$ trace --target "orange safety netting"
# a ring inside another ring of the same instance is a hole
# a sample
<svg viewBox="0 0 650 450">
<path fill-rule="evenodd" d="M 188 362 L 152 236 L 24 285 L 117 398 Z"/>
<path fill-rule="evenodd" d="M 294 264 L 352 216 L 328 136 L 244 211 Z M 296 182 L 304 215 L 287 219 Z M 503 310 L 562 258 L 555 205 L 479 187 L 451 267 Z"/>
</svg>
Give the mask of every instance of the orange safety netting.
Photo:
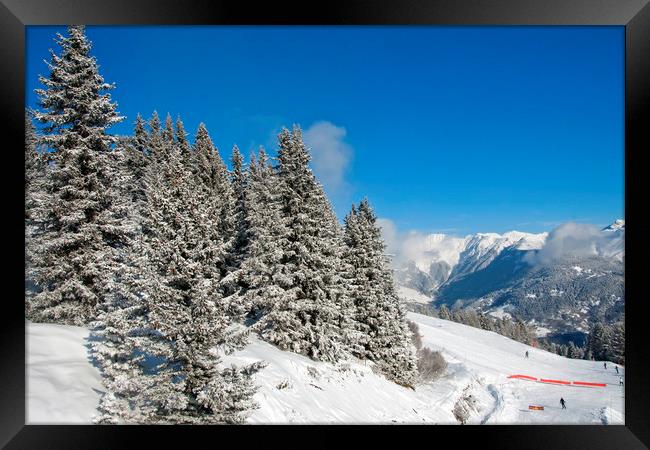
<svg viewBox="0 0 650 450">
<path fill-rule="evenodd" d="M 518 374 L 510 375 L 509 374 L 508 378 L 515 379 L 521 379 L 534 381 L 544 383 L 554 384 L 569 385 L 581 386 L 596 387 L 605 387 L 607 383 L 600 383 L 577 381 L 570 381 L 550 379 L 540 379 L 531 376 Z"/>
</svg>

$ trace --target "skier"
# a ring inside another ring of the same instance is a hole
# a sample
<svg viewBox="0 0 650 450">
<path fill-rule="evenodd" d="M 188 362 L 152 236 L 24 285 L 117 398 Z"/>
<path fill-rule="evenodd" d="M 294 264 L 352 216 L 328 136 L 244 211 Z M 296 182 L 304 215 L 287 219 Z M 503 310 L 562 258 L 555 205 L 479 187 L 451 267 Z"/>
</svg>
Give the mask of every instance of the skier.
<svg viewBox="0 0 650 450">
<path fill-rule="evenodd" d="M 607 367 L 606 362 L 604 362 L 604 368 L 606 371 Z"/>
<path fill-rule="evenodd" d="M 619 374 L 619 370 L 617 365 L 616 367 L 615 365 L 616 373 Z"/>
<path fill-rule="evenodd" d="M 619 377 L 619 386 L 623 386 L 623 378 L 621 377 Z"/>
<path fill-rule="evenodd" d="M 529 355 L 528 351 L 526 351 L 525 356 L 527 359 L 529 356 Z"/>
<path fill-rule="evenodd" d="M 562 408 L 562 409 L 566 409 L 565 402 L 566 401 L 562 398 L 561 397 L 560 401 Z"/>
</svg>

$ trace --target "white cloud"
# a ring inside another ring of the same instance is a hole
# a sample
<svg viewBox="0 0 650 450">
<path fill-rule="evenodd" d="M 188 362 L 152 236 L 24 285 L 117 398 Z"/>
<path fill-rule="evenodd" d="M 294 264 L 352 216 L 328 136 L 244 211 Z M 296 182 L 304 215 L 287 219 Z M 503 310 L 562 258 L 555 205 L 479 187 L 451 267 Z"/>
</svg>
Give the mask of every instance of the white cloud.
<svg viewBox="0 0 650 450">
<path fill-rule="evenodd" d="M 402 234 L 400 242 L 400 251 L 396 259 L 396 264 L 405 261 L 413 261 L 417 263 L 424 259 L 429 259 L 429 250 L 427 244 L 427 235 L 418 231 L 412 230 Z"/>
<path fill-rule="evenodd" d="M 399 247 L 399 242 L 398 238 L 396 225 L 390 219 L 384 218 L 378 218 L 377 223 L 381 230 L 382 236 L 387 248 L 387 252 L 391 254 L 395 254 Z"/>
<path fill-rule="evenodd" d="M 346 129 L 335 125 L 327 121 L 318 121 L 303 132 L 304 141 L 311 150 L 312 162 L 312 168 L 317 178 L 331 195 L 338 195 L 348 190 L 348 183 L 345 178 L 346 173 L 349 167 L 353 154 L 353 150 L 344 140 L 346 133 Z"/>
<path fill-rule="evenodd" d="M 426 267 L 434 260 L 442 259 L 455 264 L 457 261 L 458 245 L 462 238 L 451 235 L 424 233 L 416 230 L 402 231 L 398 230 L 395 224 L 390 219 L 384 218 L 378 218 L 378 224 L 381 229 L 387 252 L 391 256 L 391 260 L 394 267 L 399 267 L 406 262 L 413 261 L 419 266 Z M 435 237 L 436 243 L 432 246 L 431 239 Z"/>
<path fill-rule="evenodd" d="M 611 233 L 604 233 L 597 227 L 593 225 L 569 222 L 563 224 L 552 230 L 549 234 L 543 247 L 538 252 L 528 254 L 527 261 L 531 264 L 548 264 L 555 260 L 567 257 L 581 257 L 601 255 L 608 255 L 610 247 L 614 244 L 613 239 L 617 239 L 617 236 Z"/>
<path fill-rule="evenodd" d="M 532 265 L 545 265 L 566 257 L 580 257 L 597 256 L 623 258 L 623 249 L 624 235 L 614 232 L 604 232 L 598 227 L 593 225 L 570 222 L 559 225 L 548 234 L 543 247 L 539 250 L 529 252 L 525 257 L 527 262 Z M 466 242 L 467 237 L 460 237 L 452 234 L 426 233 L 419 231 L 400 231 L 390 219 L 379 217 L 378 222 L 382 230 L 382 235 L 387 247 L 387 252 L 391 255 L 394 268 L 399 267 L 404 263 L 412 261 L 423 270 L 427 270 L 432 261 L 444 260 L 452 266 L 457 263 L 460 253 Z"/>
</svg>

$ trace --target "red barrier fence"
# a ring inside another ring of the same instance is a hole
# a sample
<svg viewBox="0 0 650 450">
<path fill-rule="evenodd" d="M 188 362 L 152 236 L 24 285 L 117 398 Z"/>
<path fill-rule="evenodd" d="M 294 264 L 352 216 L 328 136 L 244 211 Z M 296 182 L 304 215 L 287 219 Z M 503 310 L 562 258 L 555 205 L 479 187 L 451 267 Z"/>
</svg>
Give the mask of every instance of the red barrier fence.
<svg viewBox="0 0 650 450">
<path fill-rule="evenodd" d="M 511 375 L 507 378 L 525 379 L 535 381 L 539 380 L 537 378 L 525 375 Z"/>
<path fill-rule="evenodd" d="M 573 383 L 574 385 L 583 386 L 603 387 L 607 386 L 606 385 L 605 383 L 600 383 L 584 382 L 574 381 Z"/>
<path fill-rule="evenodd" d="M 530 376 L 518 374 L 510 375 L 509 374 L 508 378 L 513 379 L 520 379 L 552 384 L 569 385 L 589 387 L 606 387 L 606 383 L 599 383 L 576 381 L 571 382 L 571 381 L 548 379 L 540 379 Z"/>
<path fill-rule="evenodd" d="M 560 384 L 565 385 L 569 385 L 572 383 L 569 381 L 559 380 L 545 379 L 541 379 L 538 381 L 545 383 Z"/>
</svg>

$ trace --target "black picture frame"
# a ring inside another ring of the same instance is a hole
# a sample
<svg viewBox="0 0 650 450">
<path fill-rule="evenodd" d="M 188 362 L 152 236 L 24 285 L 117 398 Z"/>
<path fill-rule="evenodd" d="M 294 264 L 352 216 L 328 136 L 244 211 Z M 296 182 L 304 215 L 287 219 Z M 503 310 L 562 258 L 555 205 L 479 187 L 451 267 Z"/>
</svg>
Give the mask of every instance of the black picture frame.
<svg viewBox="0 0 650 450">
<path fill-rule="evenodd" d="M 121 448 L 141 434 L 149 447 L 179 439 L 189 444 L 202 434 L 217 445 L 225 438 L 244 434 L 248 437 L 241 445 L 266 445 L 261 435 L 281 431 L 284 436 L 280 444 L 322 448 L 342 443 L 338 431 L 346 430 L 366 439 L 395 437 L 412 439 L 414 431 L 431 446 L 442 446 L 442 435 L 458 442 L 474 438 L 482 447 L 524 449 L 548 448 L 597 449 L 642 449 L 650 445 L 650 399 L 646 320 L 643 291 L 643 255 L 648 253 L 646 236 L 650 228 L 642 219 L 646 165 L 643 159 L 644 150 L 649 149 L 647 108 L 650 103 L 650 7 L 647 0 L 442 0 L 420 1 L 352 0 L 310 4 L 277 1 L 257 4 L 245 1 L 93 0 L 2 0 L 0 7 L 1 88 L 2 122 L 5 127 L 3 157 L 12 156 L 4 166 L 3 177 L 6 209 L 4 223 L 11 225 L 16 237 L 5 234 L 3 249 L 6 264 L 0 347 L 2 369 L 0 373 L 0 443 L 8 448 Z M 286 427 L 261 426 L 167 427 L 148 427 L 25 425 L 25 330 L 24 305 L 19 299 L 24 289 L 19 261 L 24 258 L 23 242 L 18 237 L 24 228 L 21 217 L 24 204 L 20 149 L 24 146 L 25 25 L 62 25 L 63 24 L 114 25 L 229 24 L 433 25 L 616 25 L 625 27 L 625 146 L 626 292 L 626 325 L 627 333 L 625 426 L 524 425 L 441 427 L 332 426 L 325 429 L 316 426 Z"/>
</svg>

